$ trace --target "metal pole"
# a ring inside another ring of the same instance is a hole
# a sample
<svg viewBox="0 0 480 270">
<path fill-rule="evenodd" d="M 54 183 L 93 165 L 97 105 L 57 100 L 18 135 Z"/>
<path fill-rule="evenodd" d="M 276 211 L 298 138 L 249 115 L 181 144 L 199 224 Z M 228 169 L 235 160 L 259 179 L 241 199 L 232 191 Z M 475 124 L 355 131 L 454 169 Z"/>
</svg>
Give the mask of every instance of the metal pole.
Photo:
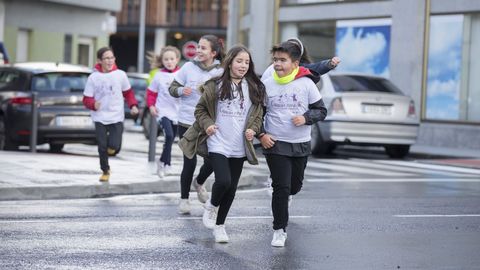
<svg viewBox="0 0 480 270">
<path fill-rule="evenodd" d="M 150 119 L 149 128 L 150 126 L 149 135 L 149 146 L 148 161 L 151 162 L 155 161 L 156 147 L 157 136 L 158 132 L 158 128 L 156 118 L 150 114 Z"/>
<path fill-rule="evenodd" d="M 138 72 L 143 74 L 144 70 L 144 58 L 145 52 L 144 54 L 145 34 L 145 22 L 146 4 L 146 0 L 141 0 L 140 16 L 139 29 L 138 53 Z"/>
<path fill-rule="evenodd" d="M 32 92 L 31 98 L 32 100 L 31 115 L 32 113 L 31 124 L 30 145 L 30 150 L 32 153 L 36 153 L 37 136 L 38 124 L 38 115 L 37 100 L 38 96 L 37 92 Z"/>
</svg>

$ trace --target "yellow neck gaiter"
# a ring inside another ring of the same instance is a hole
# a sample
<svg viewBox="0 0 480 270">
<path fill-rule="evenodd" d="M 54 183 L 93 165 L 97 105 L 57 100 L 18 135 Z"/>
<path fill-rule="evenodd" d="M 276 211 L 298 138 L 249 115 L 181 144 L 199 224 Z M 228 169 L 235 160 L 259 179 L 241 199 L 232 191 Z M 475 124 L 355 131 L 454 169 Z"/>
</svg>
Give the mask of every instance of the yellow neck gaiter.
<svg viewBox="0 0 480 270">
<path fill-rule="evenodd" d="M 279 78 L 275 70 L 273 73 L 273 77 L 276 83 L 281 84 L 281 85 L 286 84 L 294 80 L 299 71 L 299 67 L 296 67 L 289 75 Z"/>
</svg>

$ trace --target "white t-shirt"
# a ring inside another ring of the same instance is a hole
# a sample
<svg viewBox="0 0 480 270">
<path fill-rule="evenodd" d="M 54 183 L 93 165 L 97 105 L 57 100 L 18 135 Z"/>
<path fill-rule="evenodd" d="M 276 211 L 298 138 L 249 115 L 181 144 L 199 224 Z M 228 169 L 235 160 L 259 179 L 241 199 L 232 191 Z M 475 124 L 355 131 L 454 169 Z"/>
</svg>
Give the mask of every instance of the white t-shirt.
<svg viewBox="0 0 480 270">
<path fill-rule="evenodd" d="M 179 99 L 171 96 L 168 89 L 173 81 L 175 73 L 166 72 L 158 71 L 154 77 L 151 83 L 148 88 L 153 92 L 159 93 L 158 94 L 155 105 L 158 113 L 157 120 L 159 120 L 163 117 L 165 117 L 172 121 L 175 125 L 178 121 Z"/>
<path fill-rule="evenodd" d="M 261 81 L 264 82 L 269 78 L 273 77 L 274 67 L 272 63 L 271 65 L 269 65 L 262 75 L 261 77 Z"/>
<path fill-rule="evenodd" d="M 106 125 L 124 121 L 124 102 L 123 91 L 128 91 L 131 87 L 128 78 L 125 72 L 119 69 L 106 73 L 95 71 L 88 77 L 83 94 L 88 97 L 93 97 L 96 101 L 100 102 L 100 108 L 95 111 L 91 110 L 91 117 L 94 122 L 99 122 Z"/>
<path fill-rule="evenodd" d="M 321 99 L 319 91 L 311 79 L 304 77 L 299 78 L 287 84 L 281 85 L 276 83 L 272 76 L 264 81 L 267 94 L 267 110 L 264 121 L 265 129 L 267 133 L 272 135 L 274 139 L 290 143 L 301 143 L 311 141 L 311 125 L 304 125 L 297 127 L 293 124 L 292 119 L 293 116 L 303 115 L 308 109 L 309 104 L 313 104 Z"/>
<path fill-rule="evenodd" d="M 198 88 L 208 80 L 214 77 L 220 76 L 223 72 L 223 68 L 214 68 L 209 71 L 203 70 L 192 62 L 186 62 L 182 67 L 175 75 L 175 80 L 179 83 L 185 87 L 192 87 L 192 92 L 190 96 L 182 95 L 180 97 L 180 103 L 179 110 L 178 121 L 184 124 L 191 125 L 195 122 L 194 112 L 195 108 L 201 96 L 201 94 L 198 89 Z M 217 64 L 220 62 L 216 59 L 213 64 Z M 179 91 L 183 91 L 183 88 L 180 88 Z"/>
<path fill-rule="evenodd" d="M 229 99 L 223 100 L 218 99 L 215 124 L 216 124 L 218 128 L 215 134 L 207 138 L 208 151 L 211 152 L 221 154 L 227 157 L 241 158 L 246 156 L 245 151 L 245 144 L 244 133 L 246 125 L 246 118 L 252 104 L 249 96 L 248 85 L 245 80 L 242 80 L 241 88 L 242 88 L 243 97 L 242 99 L 238 91 L 235 91 L 234 98 L 230 100 Z"/>
</svg>

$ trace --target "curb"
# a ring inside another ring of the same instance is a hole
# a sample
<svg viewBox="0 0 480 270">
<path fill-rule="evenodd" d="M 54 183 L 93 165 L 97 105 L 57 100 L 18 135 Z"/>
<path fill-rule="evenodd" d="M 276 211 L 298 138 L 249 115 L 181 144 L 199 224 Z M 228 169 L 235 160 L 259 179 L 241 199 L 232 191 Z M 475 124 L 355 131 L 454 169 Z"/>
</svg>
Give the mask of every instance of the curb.
<svg viewBox="0 0 480 270">
<path fill-rule="evenodd" d="M 127 184 L 111 184 L 107 183 L 103 184 L 98 182 L 91 185 L 54 186 L 44 187 L 22 187 L 0 188 L 0 201 L 23 200 L 35 200 L 58 199 L 78 199 L 95 198 L 110 197 L 120 195 L 155 194 L 156 193 L 171 193 L 180 191 L 180 185 L 179 180 L 158 180 L 158 181 Z M 250 186 L 256 181 L 257 177 L 249 172 L 245 172 L 240 179 L 238 187 L 246 187 Z M 207 178 L 206 189 L 211 190 L 212 183 L 214 182 Z M 193 187 L 191 190 L 194 191 Z"/>
</svg>

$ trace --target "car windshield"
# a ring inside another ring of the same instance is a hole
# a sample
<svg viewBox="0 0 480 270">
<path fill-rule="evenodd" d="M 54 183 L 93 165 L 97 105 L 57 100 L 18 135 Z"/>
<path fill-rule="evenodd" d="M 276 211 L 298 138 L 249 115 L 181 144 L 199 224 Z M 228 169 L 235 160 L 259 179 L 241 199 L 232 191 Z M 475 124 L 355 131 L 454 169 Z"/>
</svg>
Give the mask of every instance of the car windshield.
<svg viewBox="0 0 480 270">
<path fill-rule="evenodd" d="M 371 77 L 358 75 L 331 75 L 331 80 L 336 92 L 363 92 L 368 91 L 390 93 L 394 93 L 398 94 L 402 93 L 399 89 L 386 79 L 382 78 Z"/>
<path fill-rule="evenodd" d="M 142 78 L 137 78 L 129 77 L 129 81 L 131 85 L 135 92 L 143 92 L 147 89 L 148 85 L 147 84 L 147 80 Z"/>
<path fill-rule="evenodd" d="M 7 90 L 5 89 L 12 90 L 19 90 L 21 87 L 20 77 L 20 73 L 12 71 L 5 70 L 1 70 L 0 73 L 0 90 Z"/>
<path fill-rule="evenodd" d="M 46 73 L 35 75 L 32 79 L 32 87 L 31 87 L 33 91 L 83 91 L 89 74 L 85 73 Z"/>
</svg>

